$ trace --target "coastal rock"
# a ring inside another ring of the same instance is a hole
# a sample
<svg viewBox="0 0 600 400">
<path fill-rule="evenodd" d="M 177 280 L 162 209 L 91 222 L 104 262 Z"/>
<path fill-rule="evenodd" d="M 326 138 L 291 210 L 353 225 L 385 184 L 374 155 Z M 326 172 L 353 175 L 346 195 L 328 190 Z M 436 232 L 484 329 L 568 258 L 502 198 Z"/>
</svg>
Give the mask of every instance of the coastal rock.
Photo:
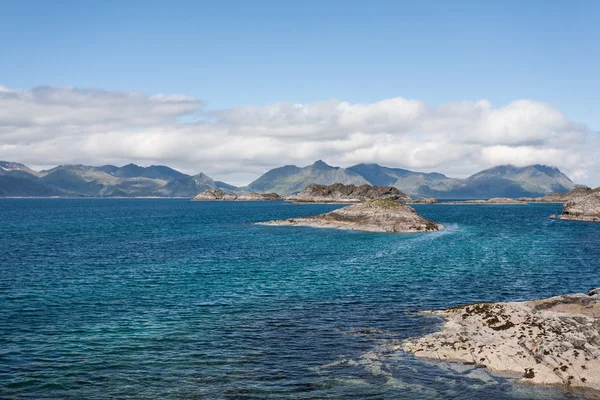
<svg viewBox="0 0 600 400">
<path fill-rule="evenodd" d="M 553 218 L 566 220 L 596 222 L 600 222 L 600 191 L 592 191 L 591 194 L 576 197 L 568 201 L 563 205 L 562 214 L 558 216 L 552 216 Z"/>
<path fill-rule="evenodd" d="M 411 198 L 397 189 L 391 186 L 373 186 L 365 184 L 359 186 L 351 184 L 347 185 L 340 183 L 336 183 L 331 185 L 325 185 L 313 184 L 309 185 L 299 193 L 295 195 L 288 196 L 286 200 L 291 202 L 300 203 L 358 203 L 373 199 L 389 199 L 399 201 L 407 201 Z"/>
<path fill-rule="evenodd" d="M 519 199 L 505 198 L 492 198 L 485 200 L 469 200 L 459 201 L 445 202 L 442 204 L 527 204 L 527 202 Z"/>
<path fill-rule="evenodd" d="M 595 289 L 589 295 L 581 294 L 564 295 L 541 300 L 503 303 L 486 303 L 461 306 L 432 313 L 446 318 L 443 330 L 420 338 L 410 339 L 403 343 L 403 350 L 419 357 L 481 365 L 498 372 L 511 372 L 521 375 L 520 381 L 538 384 L 559 384 L 600 390 L 600 289 Z"/>
<path fill-rule="evenodd" d="M 412 200 L 408 203 L 415 204 L 434 204 L 438 203 L 438 200 L 434 198 L 421 198 L 413 200 Z"/>
<path fill-rule="evenodd" d="M 230 194 L 226 193 L 219 189 L 209 189 L 199 194 L 192 199 L 195 201 L 216 201 L 214 200 L 229 201 L 236 200 L 237 196 Z"/>
<path fill-rule="evenodd" d="M 352 205 L 321 215 L 260 223 L 266 225 L 281 225 L 306 226 L 320 228 L 331 228 L 372 232 L 406 233 L 432 231 L 440 230 L 444 226 L 428 220 L 419 215 L 413 208 L 390 199 L 376 199 Z"/>
<path fill-rule="evenodd" d="M 252 192 L 243 194 L 237 196 L 233 194 L 226 193 L 219 189 L 210 189 L 212 190 L 207 190 L 197 195 L 193 200 L 198 201 L 260 201 L 281 200 L 281 198 L 278 194 L 274 193 L 256 193 Z"/>
<path fill-rule="evenodd" d="M 578 187 L 566 193 L 551 193 L 541 198 L 540 202 L 555 203 L 563 203 L 580 197 L 584 197 L 592 194 L 600 192 L 600 188 L 593 189 L 586 187 Z"/>
<path fill-rule="evenodd" d="M 277 193 L 259 193 L 251 192 L 249 193 L 241 194 L 234 200 L 241 201 L 270 201 L 283 200 Z"/>
</svg>

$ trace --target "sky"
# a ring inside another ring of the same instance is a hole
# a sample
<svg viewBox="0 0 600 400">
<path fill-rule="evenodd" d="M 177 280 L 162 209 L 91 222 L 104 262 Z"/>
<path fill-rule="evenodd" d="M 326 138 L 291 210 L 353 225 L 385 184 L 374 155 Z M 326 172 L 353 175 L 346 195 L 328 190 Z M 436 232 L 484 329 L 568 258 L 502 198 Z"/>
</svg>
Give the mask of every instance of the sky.
<svg viewBox="0 0 600 400">
<path fill-rule="evenodd" d="M 308 165 L 318 159 L 340 166 L 368 162 L 463 177 L 493 165 L 542 163 L 557 166 L 577 182 L 600 187 L 600 99 L 600 24 L 600 1 L 377 1 L 363 2 L 341 1 L 110 1 L 103 2 L 0 0 L 0 159 L 21 162 L 39 168 L 70 163 L 99 164 L 165 164 L 189 173 L 204 172 L 214 178 L 236 184 L 246 184 L 268 169 L 286 164 Z"/>
</svg>

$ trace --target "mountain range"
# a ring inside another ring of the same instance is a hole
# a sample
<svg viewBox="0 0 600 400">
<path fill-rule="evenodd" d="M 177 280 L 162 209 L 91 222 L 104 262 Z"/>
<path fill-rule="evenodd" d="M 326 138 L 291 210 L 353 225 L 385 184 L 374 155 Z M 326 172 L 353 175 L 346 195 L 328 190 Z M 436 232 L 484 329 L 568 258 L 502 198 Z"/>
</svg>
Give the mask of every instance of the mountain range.
<svg viewBox="0 0 600 400">
<path fill-rule="evenodd" d="M 228 193 L 258 192 L 263 193 L 274 192 L 284 196 L 297 193 L 312 183 L 327 185 L 335 183 L 382 186 L 393 186 L 414 198 L 423 197 L 432 197 L 444 199 L 479 199 L 495 197 L 537 197 L 554 192 L 566 193 L 577 186 L 557 168 L 538 164 L 522 167 L 507 165 L 494 167 L 477 173 L 465 179 L 451 178 L 439 173 L 426 173 L 382 166 L 375 164 L 358 164 L 348 168 L 333 167 L 320 160 L 306 167 L 288 165 L 270 170 L 244 188 L 214 180 L 203 173 L 188 175 L 166 166 L 155 166 L 143 167 L 133 164 L 122 166 L 106 165 L 97 167 L 82 165 L 61 165 L 48 170 L 36 171 L 20 163 L 0 161 L 0 197 L 47 197 L 51 196 L 74 197 L 191 197 L 209 189 L 220 189 Z"/>
<path fill-rule="evenodd" d="M 556 168 L 537 164 L 524 167 L 517 167 L 509 165 L 498 166 L 477 173 L 465 179 L 451 178 L 436 172 L 430 173 L 416 172 L 399 168 L 393 168 L 372 164 L 358 164 L 348 168 L 332 167 L 320 160 L 311 165 L 303 168 L 291 165 L 272 169 L 250 184 L 245 189 L 262 192 L 276 192 L 283 196 L 297 193 L 310 183 L 329 184 L 336 182 L 359 185 L 367 183 L 378 186 L 393 186 L 414 198 L 423 197 L 432 197 L 444 199 L 482 199 L 496 197 L 537 197 L 554 192 L 566 193 L 577 186 L 564 174 Z"/>
</svg>

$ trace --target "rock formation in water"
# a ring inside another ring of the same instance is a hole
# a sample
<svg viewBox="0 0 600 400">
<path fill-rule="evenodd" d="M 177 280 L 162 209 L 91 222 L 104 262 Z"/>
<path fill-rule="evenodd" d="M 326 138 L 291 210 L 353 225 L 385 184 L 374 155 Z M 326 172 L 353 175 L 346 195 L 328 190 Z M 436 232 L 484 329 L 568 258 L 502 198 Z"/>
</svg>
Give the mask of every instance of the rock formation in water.
<svg viewBox="0 0 600 400">
<path fill-rule="evenodd" d="M 492 198 L 487 200 L 467 200 L 461 201 L 443 202 L 443 204 L 526 204 L 528 202 L 520 199 L 504 198 Z"/>
<path fill-rule="evenodd" d="M 219 189 L 209 189 L 197 195 L 192 199 L 195 201 L 213 201 L 217 200 L 228 201 L 232 201 L 237 199 L 237 196 L 232 194 L 228 194 Z"/>
<path fill-rule="evenodd" d="M 264 193 L 266 194 L 252 192 L 243 194 L 238 196 L 236 195 L 226 193 L 219 189 L 210 189 L 212 190 L 207 190 L 197 195 L 193 200 L 198 201 L 258 201 L 281 200 L 281 197 L 275 193 Z"/>
<path fill-rule="evenodd" d="M 551 216 L 552 218 L 577 221 L 600 222 L 600 188 L 594 190 L 590 190 L 589 194 L 575 197 L 568 201 L 563 205 L 562 214 L 558 216 Z"/>
<path fill-rule="evenodd" d="M 277 193 L 260 193 L 250 192 L 243 194 L 239 195 L 235 200 L 240 201 L 268 201 L 283 200 Z"/>
<path fill-rule="evenodd" d="M 438 200 L 434 198 L 421 198 L 413 200 L 412 200 L 407 203 L 414 204 L 434 204 L 438 203 Z"/>
<path fill-rule="evenodd" d="M 587 294 L 576 294 L 553 297 L 548 299 L 520 302 L 472 304 L 432 313 L 446 318 L 443 330 L 420 338 L 410 339 L 404 342 L 403 349 L 419 357 L 481 365 L 493 371 L 518 373 L 522 375 L 521 381 L 539 384 L 561 384 L 600 390 L 600 293 L 600 289 L 596 289 Z"/>
<path fill-rule="evenodd" d="M 306 217 L 292 218 L 285 220 L 265 222 L 260 224 L 269 225 L 306 226 L 318 228 L 331 228 L 372 232 L 407 233 L 433 231 L 441 230 L 444 226 L 428 220 L 417 214 L 413 208 L 390 199 L 374 199 L 358 204 L 351 205 L 321 215 Z"/>
<path fill-rule="evenodd" d="M 595 193 L 600 192 L 600 188 L 593 189 L 586 187 L 578 187 L 565 194 L 561 193 L 551 193 L 539 199 L 540 202 L 555 203 L 564 203 L 570 200 L 580 197 L 586 196 Z"/>
<path fill-rule="evenodd" d="M 358 203 L 373 199 L 389 199 L 399 201 L 409 201 L 410 197 L 393 187 L 389 186 L 373 186 L 366 184 L 358 186 L 351 184 L 347 185 L 340 183 L 335 183 L 331 185 L 325 185 L 313 184 L 309 185 L 299 193 L 295 195 L 288 196 L 285 200 L 297 203 Z"/>
</svg>

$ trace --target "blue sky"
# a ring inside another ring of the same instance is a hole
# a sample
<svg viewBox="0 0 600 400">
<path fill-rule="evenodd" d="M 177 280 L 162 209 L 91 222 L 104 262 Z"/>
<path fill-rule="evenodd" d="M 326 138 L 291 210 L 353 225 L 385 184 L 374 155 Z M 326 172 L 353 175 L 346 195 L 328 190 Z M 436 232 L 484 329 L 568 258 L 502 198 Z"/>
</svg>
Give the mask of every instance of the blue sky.
<svg viewBox="0 0 600 400">
<path fill-rule="evenodd" d="M 488 100 L 492 108 L 505 106 L 516 100 L 527 99 L 550 104 L 561 112 L 566 120 L 585 125 L 589 135 L 596 136 L 600 126 L 598 71 L 600 67 L 600 1 L 362 1 L 166 1 L 52 1 L 0 0 L 0 85 L 12 90 L 29 90 L 39 86 L 88 88 L 120 92 L 192 96 L 204 103 L 204 110 L 235 109 L 245 104 L 257 107 L 284 102 L 307 104 L 334 99 L 352 104 L 377 102 L 398 97 L 419 100 L 431 107 L 452 102 Z M 395 165 L 438 170 L 437 165 L 412 159 Z M 463 176 L 486 163 L 478 162 L 454 170 Z M 557 166 L 575 171 L 575 161 L 563 157 Z M 145 154 L 139 162 L 166 162 L 170 160 Z M 532 161 L 559 160 L 547 151 L 544 159 L 538 151 Z M 289 118 L 289 110 L 279 107 L 259 111 L 282 113 Z M 298 155 L 291 161 L 308 161 L 314 152 L 305 150 L 306 157 Z M 347 154 L 332 158 L 332 163 L 355 159 Z M 512 160 L 495 151 L 493 160 Z M 490 145 L 517 146 L 514 142 L 486 143 Z M 534 139 L 518 146 L 538 146 Z M 375 149 L 368 160 L 378 161 Z M 0 159 L 20 153 L 1 153 Z M 111 156 L 92 160 L 121 159 Z M 44 162 L 73 161 L 55 159 Z"/>
<path fill-rule="evenodd" d="M 264 104 L 286 100 L 304 102 L 334 98 L 355 102 L 368 102 L 396 96 L 421 99 L 433 104 L 450 101 L 488 99 L 494 104 L 503 104 L 515 99 L 528 98 L 553 103 L 571 118 L 600 129 L 598 107 L 600 56 L 600 1 L 390 1 L 374 2 L 326 1 L 287 2 L 283 1 L 154 1 L 4 1 L 0 34 L 0 47 L 4 60 L 0 65 L 1 84 L 10 87 L 29 88 L 40 85 L 91 87 L 155 93 L 182 93 L 202 98 L 210 108 L 232 107 L 243 104 Z"/>
</svg>

